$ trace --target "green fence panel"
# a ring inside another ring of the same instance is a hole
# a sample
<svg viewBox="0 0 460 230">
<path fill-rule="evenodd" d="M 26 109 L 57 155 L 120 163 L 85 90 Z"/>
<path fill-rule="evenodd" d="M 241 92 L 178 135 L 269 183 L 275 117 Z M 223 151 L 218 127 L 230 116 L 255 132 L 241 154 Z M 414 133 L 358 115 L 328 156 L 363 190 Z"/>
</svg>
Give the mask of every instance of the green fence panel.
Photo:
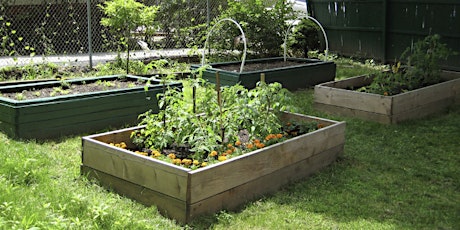
<svg viewBox="0 0 460 230">
<path fill-rule="evenodd" d="M 371 58 L 388 62 L 398 59 L 404 50 L 418 40 L 422 39 L 427 35 L 436 33 L 442 35 L 442 41 L 459 54 L 451 57 L 443 63 L 443 68 L 460 71 L 460 18 L 459 14 L 460 6 L 460 0 L 342 0 L 338 1 L 328 0 L 309 0 L 311 13 L 324 27 L 328 36 L 330 50 L 348 56 L 355 56 L 363 58 Z"/>
</svg>

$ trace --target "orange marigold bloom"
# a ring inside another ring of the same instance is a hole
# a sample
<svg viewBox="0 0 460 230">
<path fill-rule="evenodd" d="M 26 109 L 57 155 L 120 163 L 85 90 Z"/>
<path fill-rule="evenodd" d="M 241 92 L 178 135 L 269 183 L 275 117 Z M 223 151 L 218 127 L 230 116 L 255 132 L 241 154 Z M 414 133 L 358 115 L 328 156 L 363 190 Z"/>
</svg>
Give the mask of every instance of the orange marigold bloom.
<svg viewBox="0 0 460 230">
<path fill-rule="evenodd" d="M 324 127 L 325 127 L 325 125 L 320 123 L 318 123 L 317 128 L 320 129 Z"/>
<path fill-rule="evenodd" d="M 270 134 L 266 136 L 265 139 L 267 141 L 268 141 L 272 139 L 276 138 L 276 135 L 274 134 Z"/>
<path fill-rule="evenodd" d="M 254 147 L 253 144 L 249 143 L 245 146 L 249 149 L 252 149 Z"/>
<path fill-rule="evenodd" d="M 187 165 L 187 166 L 192 164 L 192 160 L 190 159 L 182 159 L 181 163 L 185 165 Z"/>
<path fill-rule="evenodd" d="M 256 147 L 260 149 L 261 148 L 265 147 L 265 144 L 261 143 L 257 143 L 256 146 Z"/>
<path fill-rule="evenodd" d="M 277 134 L 276 135 L 277 138 L 282 138 L 283 136 L 283 134 L 279 133 Z"/>
<path fill-rule="evenodd" d="M 231 149 L 229 149 L 225 152 L 228 154 L 232 154 L 233 152 L 233 150 Z"/>
<path fill-rule="evenodd" d="M 260 140 L 258 139 L 256 139 L 252 142 L 256 143 L 260 143 Z"/>
<path fill-rule="evenodd" d="M 384 96 L 388 96 L 388 92 L 384 92 L 383 94 Z"/>
<path fill-rule="evenodd" d="M 237 140 L 235 143 L 236 146 L 240 146 L 242 144 L 240 140 Z"/>
<path fill-rule="evenodd" d="M 230 143 L 228 144 L 227 145 L 228 148 L 232 148 L 234 146 Z"/>
</svg>

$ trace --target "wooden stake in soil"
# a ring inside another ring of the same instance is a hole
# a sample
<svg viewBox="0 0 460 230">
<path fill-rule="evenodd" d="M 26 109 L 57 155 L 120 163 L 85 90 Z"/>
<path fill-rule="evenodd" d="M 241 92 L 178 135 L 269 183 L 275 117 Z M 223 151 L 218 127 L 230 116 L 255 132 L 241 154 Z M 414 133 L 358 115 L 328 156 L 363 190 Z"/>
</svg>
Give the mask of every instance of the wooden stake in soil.
<svg viewBox="0 0 460 230">
<path fill-rule="evenodd" d="M 261 73 L 260 76 L 260 78 L 261 86 L 265 85 L 266 81 L 265 83 L 265 73 Z M 270 101 L 270 99 L 268 95 L 267 96 L 267 102 L 268 100 L 267 107 L 267 111 L 269 111 L 271 106 Z"/>
<path fill-rule="evenodd" d="M 221 139 L 224 140 L 224 128 L 222 124 L 222 115 L 223 117 L 222 106 L 221 95 L 220 78 L 218 70 L 216 73 L 216 85 L 217 97 L 219 109 L 220 117 L 220 123 L 221 135 Z"/>
<path fill-rule="evenodd" d="M 265 73 L 261 73 L 260 76 L 260 81 L 261 83 L 265 83 Z"/>
</svg>

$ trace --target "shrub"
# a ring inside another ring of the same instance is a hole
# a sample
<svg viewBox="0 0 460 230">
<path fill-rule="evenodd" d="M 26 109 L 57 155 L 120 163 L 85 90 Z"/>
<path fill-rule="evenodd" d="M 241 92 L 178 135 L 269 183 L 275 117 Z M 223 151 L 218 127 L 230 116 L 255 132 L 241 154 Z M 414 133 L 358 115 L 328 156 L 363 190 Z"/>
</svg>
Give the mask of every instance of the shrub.
<svg viewBox="0 0 460 230">
<path fill-rule="evenodd" d="M 288 39 L 288 44 L 290 49 L 294 56 L 301 56 L 307 58 L 309 51 L 318 50 L 320 49 L 321 40 L 321 36 L 319 34 L 320 30 L 319 26 L 312 21 L 308 19 L 304 18 L 298 24 L 293 27 L 293 33 Z"/>
<path fill-rule="evenodd" d="M 217 20 L 225 18 L 230 18 L 237 21 L 242 27 L 246 35 L 248 45 L 248 49 L 263 56 L 278 56 L 282 51 L 281 46 L 284 41 L 284 34 L 288 27 L 286 21 L 295 18 L 294 12 L 291 6 L 291 3 L 287 3 L 283 0 L 277 0 L 274 5 L 267 5 L 267 2 L 260 0 L 246 0 L 242 1 L 228 1 L 228 7 Z M 224 25 L 219 27 L 213 38 L 219 42 L 214 42 L 214 48 L 219 48 L 227 50 L 239 49 L 242 50 L 242 46 L 237 41 L 235 44 L 235 38 L 240 35 L 240 31 L 235 26 Z"/>
</svg>

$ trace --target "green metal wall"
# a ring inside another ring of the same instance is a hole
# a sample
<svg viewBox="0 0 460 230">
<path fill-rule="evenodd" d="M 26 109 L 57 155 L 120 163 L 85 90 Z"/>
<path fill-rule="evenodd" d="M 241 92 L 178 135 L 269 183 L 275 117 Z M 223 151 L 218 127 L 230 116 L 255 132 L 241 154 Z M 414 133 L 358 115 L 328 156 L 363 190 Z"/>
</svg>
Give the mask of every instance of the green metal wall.
<svg viewBox="0 0 460 230">
<path fill-rule="evenodd" d="M 459 53 L 443 63 L 443 68 L 460 71 L 460 0 L 335 0 L 308 0 L 311 15 L 319 21 L 325 29 L 328 37 L 330 50 L 348 56 L 368 58 L 391 62 L 399 58 L 402 52 L 413 43 L 430 34 L 440 34 L 444 43 L 450 48 Z"/>
</svg>

